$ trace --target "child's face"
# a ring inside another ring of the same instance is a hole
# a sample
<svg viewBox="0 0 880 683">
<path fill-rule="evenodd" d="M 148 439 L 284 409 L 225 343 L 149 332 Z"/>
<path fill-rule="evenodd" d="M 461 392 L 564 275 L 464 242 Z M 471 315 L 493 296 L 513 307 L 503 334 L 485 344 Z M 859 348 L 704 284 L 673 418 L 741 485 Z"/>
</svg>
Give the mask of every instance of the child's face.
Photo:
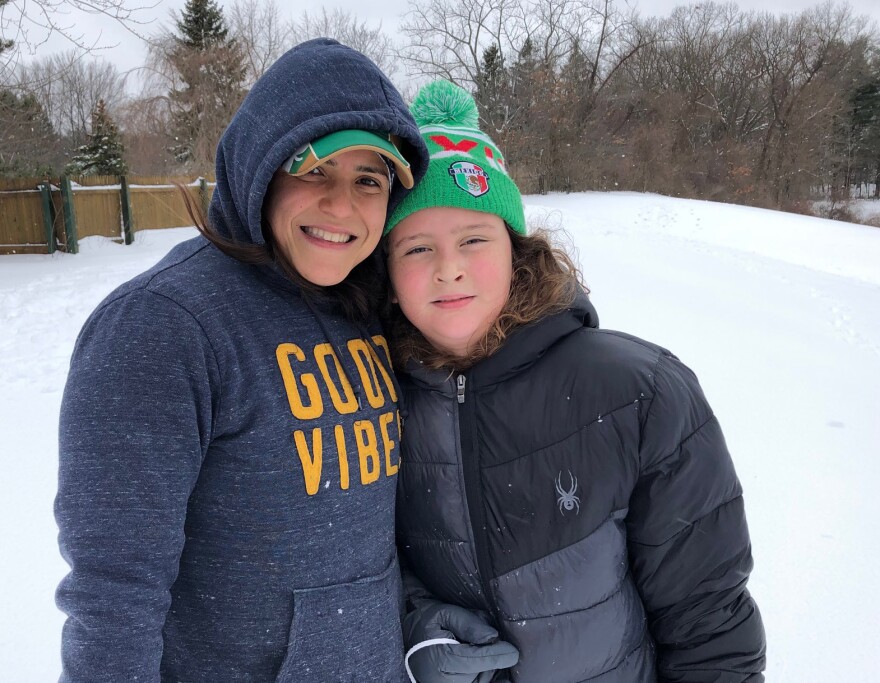
<svg viewBox="0 0 880 683">
<path fill-rule="evenodd" d="M 496 215 L 458 208 L 434 207 L 411 214 L 395 226 L 389 236 L 389 252 L 388 263 L 395 304 L 399 304 L 404 315 L 435 347 L 458 356 L 465 356 L 490 328 L 508 299 L 512 275 L 512 246 L 508 231 L 502 219 Z"/>
</svg>

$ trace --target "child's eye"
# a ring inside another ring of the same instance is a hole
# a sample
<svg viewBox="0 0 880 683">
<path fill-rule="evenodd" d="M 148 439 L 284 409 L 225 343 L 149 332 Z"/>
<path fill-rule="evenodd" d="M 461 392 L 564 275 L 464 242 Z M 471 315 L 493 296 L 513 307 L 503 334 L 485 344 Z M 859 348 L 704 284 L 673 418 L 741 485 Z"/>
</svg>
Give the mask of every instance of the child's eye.
<svg viewBox="0 0 880 683">
<path fill-rule="evenodd" d="M 404 256 L 415 254 L 424 253 L 428 251 L 428 247 L 416 247 L 404 252 Z"/>
<path fill-rule="evenodd" d="M 480 237 L 471 237 L 473 238 L 469 238 L 462 243 L 466 245 L 479 243 L 487 241 L 484 238 Z"/>
</svg>

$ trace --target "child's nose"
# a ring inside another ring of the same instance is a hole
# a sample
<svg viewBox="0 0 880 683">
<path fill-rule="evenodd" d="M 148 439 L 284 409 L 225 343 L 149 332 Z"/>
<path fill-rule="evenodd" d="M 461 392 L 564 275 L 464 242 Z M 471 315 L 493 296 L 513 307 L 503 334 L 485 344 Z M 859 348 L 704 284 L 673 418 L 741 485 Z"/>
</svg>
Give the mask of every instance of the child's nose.
<svg viewBox="0 0 880 683">
<path fill-rule="evenodd" d="M 438 280 L 444 282 L 452 282 L 461 280 L 464 274 L 464 269 L 459 258 L 442 258 L 438 264 L 436 275 Z"/>
</svg>

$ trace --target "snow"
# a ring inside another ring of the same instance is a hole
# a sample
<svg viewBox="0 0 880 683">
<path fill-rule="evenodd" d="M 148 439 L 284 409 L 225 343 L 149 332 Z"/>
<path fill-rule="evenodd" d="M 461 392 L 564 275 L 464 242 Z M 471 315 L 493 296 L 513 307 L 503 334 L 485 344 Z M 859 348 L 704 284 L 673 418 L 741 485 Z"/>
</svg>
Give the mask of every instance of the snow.
<svg viewBox="0 0 880 683">
<path fill-rule="evenodd" d="M 880 229 L 757 209 L 631 193 L 587 193 L 526 197 L 529 218 L 554 228 L 564 225 L 576 249 L 603 327 L 624 330 L 669 347 L 695 370 L 721 422 L 744 487 L 756 565 L 749 586 L 764 616 L 769 648 L 768 681 L 871 681 L 877 669 L 876 635 L 880 630 L 880 592 L 875 576 L 880 557 L 873 521 L 880 517 L 880 471 L 877 385 L 880 369 Z M 102 238 L 82 239 L 79 254 L 0 256 L 0 456 L 5 470 L 0 480 L 0 613 L 0 679 L 25 683 L 58 679 L 61 617 L 53 605 L 53 590 L 67 569 L 57 550 L 52 505 L 56 481 L 57 419 L 66 370 L 78 330 L 93 307 L 117 285 L 153 264 L 175 243 L 196 233 L 192 228 L 137 233 L 136 244 L 126 247 Z"/>
</svg>

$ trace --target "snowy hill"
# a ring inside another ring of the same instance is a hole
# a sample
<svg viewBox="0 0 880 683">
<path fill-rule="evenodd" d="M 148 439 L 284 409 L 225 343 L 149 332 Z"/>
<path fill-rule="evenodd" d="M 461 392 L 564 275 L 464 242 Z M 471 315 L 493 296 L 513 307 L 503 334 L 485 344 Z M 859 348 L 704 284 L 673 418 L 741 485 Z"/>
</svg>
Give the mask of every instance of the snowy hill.
<svg viewBox="0 0 880 683">
<path fill-rule="evenodd" d="M 769 682 L 874 681 L 878 665 L 874 642 L 880 629 L 880 589 L 875 578 L 880 552 L 873 520 L 880 518 L 880 451 L 877 386 L 880 375 L 880 229 L 750 208 L 629 193 L 589 193 L 526 198 L 530 218 L 553 228 L 565 227 L 578 255 L 603 327 L 624 330 L 669 347 L 696 371 L 723 427 L 745 491 L 756 564 L 750 587 L 764 615 L 769 647 Z M 83 239 L 79 256 L 0 256 L 0 488 L 0 680 L 27 683 L 58 679 L 61 614 L 54 609 L 53 590 L 67 568 L 57 553 L 52 505 L 56 480 L 57 418 L 66 371 L 76 334 L 90 311 L 114 287 L 156 262 L 173 244 L 196 233 L 191 228 L 138 233 L 136 245 L 126 248 L 98 238 Z"/>
</svg>

